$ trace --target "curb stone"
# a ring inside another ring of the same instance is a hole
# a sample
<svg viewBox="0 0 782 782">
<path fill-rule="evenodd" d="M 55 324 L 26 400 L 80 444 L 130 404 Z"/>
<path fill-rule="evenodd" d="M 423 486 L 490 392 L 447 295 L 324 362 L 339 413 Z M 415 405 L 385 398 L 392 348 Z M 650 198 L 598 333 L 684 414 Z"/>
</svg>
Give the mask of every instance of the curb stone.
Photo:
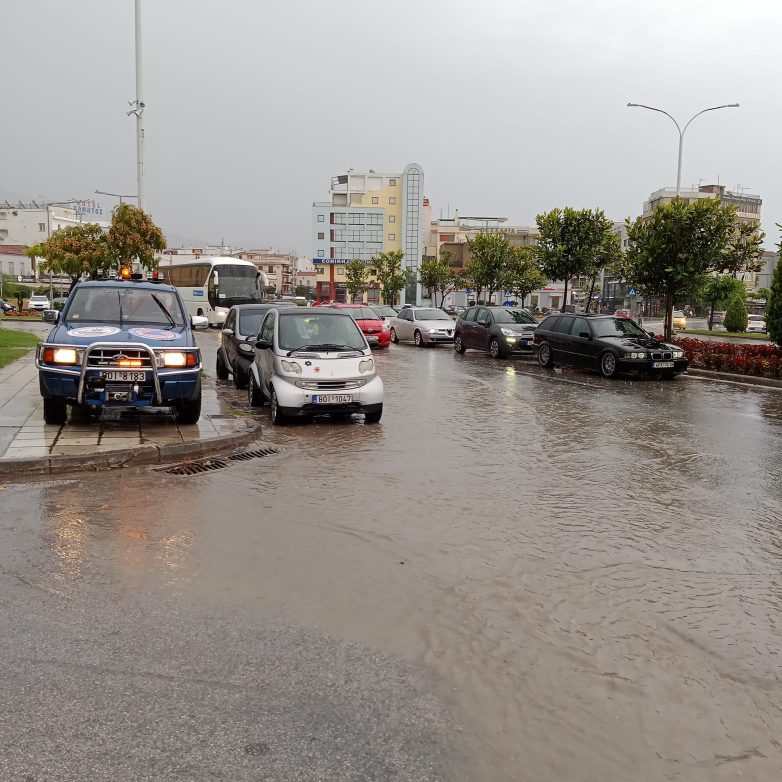
<svg viewBox="0 0 782 782">
<path fill-rule="evenodd" d="M 689 367 L 687 371 L 687 375 L 709 379 L 723 381 L 752 386 L 758 386 L 767 388 L 782 389 L 782 380 L 777 379 L 710 370 Z"/>
<path fill-rule="evenodd" d="M 64 474 L 81 471 L 95 472 L 146 464 L 161 464 L 181 458 L 197 458 L 246 445 L 260 438 L 262 434 L 262 425 L 256 424 L 249 429 L 239 434 L 234 434 L 201 440 L 160 446 L 154 445 L 142 446 L 81 455 L 54 455 L 16 459 L 0 460 L 0 473 L 4 480 L 10 479 L 23 480 L 28 476 L 40 476 Z"/>
</svg>

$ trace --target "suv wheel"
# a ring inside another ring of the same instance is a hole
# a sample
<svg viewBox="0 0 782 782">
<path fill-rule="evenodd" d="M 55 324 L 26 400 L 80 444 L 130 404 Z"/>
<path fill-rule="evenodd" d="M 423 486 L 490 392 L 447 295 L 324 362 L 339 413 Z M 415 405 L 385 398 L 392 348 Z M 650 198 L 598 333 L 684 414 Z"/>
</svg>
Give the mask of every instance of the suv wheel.
<svg viewBox="0 0 782 782">
<path fill-rule="evenodd" d="M 201 411 L 201 396 L 199 392 L 199 396 L 193 400 L 178 400 L 176 404 L 177 416 L 177 424 L 190 425 L 195 424 L 199 420 Z"/>
<path fill-rule="evenodd" d="M 465 352 L 466 348 L 463 343 L 461 335 L 457 335 L 454 340 L 454 349 L 458 354 L 462 354 Z"/>
<path fill-rule="evenodd" d="M 609 378 L 616 375 L 618 366 L 616 357 L 611 351 L 606 351 L 601 357 L 600 364 L 601 374 L 605 377 Z"/>
<path fill-rule="evenodd" d="M 45 397 L 43 400 L 43 416 L 46 424 L 55 425 L 61 425 L 65 423 L 67 418 L 67 407 L 64 399 L 56 397 Z"/>
<path fill-rule="evenodd" d="M 538 362 L 541 367 L 548 368 L 554 365 L 550 347 L 547 342 L 542 342 L 538 350 Z"/>
</svg>

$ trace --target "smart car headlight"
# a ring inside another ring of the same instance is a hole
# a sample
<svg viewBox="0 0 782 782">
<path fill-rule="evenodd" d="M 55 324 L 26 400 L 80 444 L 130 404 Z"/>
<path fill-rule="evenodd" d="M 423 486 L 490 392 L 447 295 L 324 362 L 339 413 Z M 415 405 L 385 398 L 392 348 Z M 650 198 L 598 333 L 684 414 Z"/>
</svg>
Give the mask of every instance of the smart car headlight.
<svg viewBox="0 0 782 782">
<path fill-rule="evenodd" d="M 283 371 L 292 373 L 298 375 L 302 375 L 302 369 L 301 365 L 297 362 L 293 361 L 281 360 L 281 366 Z"/>
<path fill-rule="evenodd" d="M 370 373 L 374 370 L 374 363 L 373 359 L 369 358 L 364 360 L 360 361 L 358 367 L 360 372 L 365 374 Z"/>
</svg>

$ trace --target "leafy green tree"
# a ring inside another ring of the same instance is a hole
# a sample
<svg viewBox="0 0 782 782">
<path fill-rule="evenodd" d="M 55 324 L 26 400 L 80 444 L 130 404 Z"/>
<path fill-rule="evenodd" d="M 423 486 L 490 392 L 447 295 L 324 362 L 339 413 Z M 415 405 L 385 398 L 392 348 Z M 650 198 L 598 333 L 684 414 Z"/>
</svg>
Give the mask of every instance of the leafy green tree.
<svg viewBox="0 0 782 782">
<path fill-rule="evenodd" d="M 363 294 L 367 287 L 366 278 L 366 264 L 360 259 L 351 259 L 345 266 L 345 286 L 352 300 Z"/>
<path fill-rule="evenodd" d="M 721 205 L 715 198 L 699 199 L 687 205 L 680 197 L 670 203 L 658 206 L 650 219 L 637 218 L 634 222 L 626 221 L 629 244 L 627 255 L 632 268 L 631 276 L 645 295 L 663 298 L 665 302 L 665 338 L 670 339 L 672 334 L 671 319 L 675 299 L 697 298 L 706 281 L 705 277 L 709 272 L 723 268 L 724 254 L 736 229 L 737 223 L 733 207 Z"/>
<path fill-rule="evenodd" d="M 770 295 L 770 288 L 759 288 L 754 291 L 747 292 L 747 298 L 754 299 L 760 299 L 764 300 L 768 302 Z"/>
<path fill-rule="evenodd" d="M 382 289 L 383 303 L 392 305 L 396 302 L 398 295 L 405 287 L 408 281 L 408 276 L 402 270 L 403 250 L 381 252 L 372 258 L 370 266 L 376 277 Z"/>
<path fill-rule="evenodd" d="M 107 237 L 99 225 L 94 223 L 84 223 L 55 231 L 45 242 L 34 248 L 37 255 L 45 259 L 41 266 L 45 271 L 70 277 L 73 286 L 86 274 L 91 279 L 96 279 L 107 271 L 113 266 L 111 253 Z"/>
<path fill-rule="evenodd" d="M 706 302 L 709 308 L 708 327 L 710 331 L 713 326 L 713 321 L 715 306 L 723 304 L 732 300 L 734 296 L 744 296 L 745 292 L 745 285 L 739 280 L 730 275 L 714 275 L 707 278 L 703 290 L 703 301 Z"/>
<path fill-rule="evenodd" d="M 431 259 L 423 261 L 419 273 L 419 280 L 422 286 L 431 290 L 434 305 L 441 307 L 447 294 L 463 286 L 463 280 L 450 266 L 449 261 L 453 254 L 444 249 L 439 259 Z M 439 304 L 437 300 L 438 292 L 440 296 Z"/>
<path fill-rule="evenodd" d="M 725 328 L 730 332 L 745 332 L 748 324 L 748 315 L 743 296 L 739 295 L 734 295 L 727 309 L 724 321 Z"/>
<path fill-rule="evenodd" d="M 511 252 L 501 271 L 500 278 L 500 287 L 504 290 L 510 291 L 513 296 L 519 300 L 523 307 L 526 298 L 534 291 L 545 286 L 548 279 L 538 270 L 537 266 L 535 249 L 531 246 L 511 247 Z"/>
<path fill-rule="evenodd" d="M 536 248 L 539 269 L 548 279 L 565 281 L 564 304 L 568 304 L 568 287 L 571 279 L 578 276 L 585 276 L 596 279 L 600 269 L 619 256 L 619 239 L 613 232 L 613 224 L 601 210 L 584 209 L 580 211 L 566 206 L 564 209 L 554 209 L 547 213 L 537 215 L 536 221 L 540 234 Z"/>
<path fill-rule="evenodd" d="M 777 262 L 772 278 L 769 297 L 767 299 L 767 303 L 765 311 L 765 319 L 768 333 L 771 340 L 778 345 L 782 347 L 782 262 Z M 782 240 L 778 245 L 780 257 L 782 257 Z"/>
<path fill-rule="evenodd" d="M 487 233 L 481 232 L 474 237 L 466 239 L 470 258 L 465 267 L 465 273 L 476 290 L 477 298 L 480 299 L 481 292 L 486 291 L 486 302 L 490 301 L 493 293 L 502 288 L 501 275 L 512 254 L 513 248 L 505 234 L 501 233 Z"/>
<path fill-rule="evenodd" d="M 133 204 L 121 203 L 114 209 L 108 235 L 108 241 L 112 262 L 120 267 L 128 266 L 136 259 L 143 268 L 152 269 L 158 267 L 158 260 L 154 252 L 166 249 L 166 241 L 163 233 L 146 212 Z"/>
<path fill-rule="evenodd" d="M 17 303 L 17 315 L 22 313 L 25 298 L 29 298 L 31 290 L 25 286 L 17 285 L 6 286 L 3 294 L 10 299 L 15 299 Z"/>
<path fill-rule="evenodd" d="M 765 235 L 757 225 L 740 222 L 736 217 L 736 226 L 733 234 L 723 253 L 723 262 L 718 271 L 730 274 L 735 278 L 741 271 L 742 277 L 746 273 L 754 274 L 762 269 L 763 242 Z M 736 207 L 729 207 L 736 215 Z"/>
<path fill-rule="evenodd" d="M 294 295 L 298 297 L 312 298 L 313 294 L 313 289 L 308 286 L 304 285 L 297 285 L 294 290 Z"/>
</svg>

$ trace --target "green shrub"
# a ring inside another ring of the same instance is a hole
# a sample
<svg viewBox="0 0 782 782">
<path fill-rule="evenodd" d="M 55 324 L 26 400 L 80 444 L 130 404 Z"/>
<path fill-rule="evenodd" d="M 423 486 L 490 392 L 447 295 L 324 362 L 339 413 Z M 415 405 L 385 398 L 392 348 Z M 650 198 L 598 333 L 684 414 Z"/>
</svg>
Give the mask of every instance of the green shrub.
<svg viewBox="0 0 782 782">
<path fill-rule="evenodd" d="M 774 270 L 765 312 L 765 317 L 767 329 L 770 339 L 778 345 L 782 345 L 782 262 L 778 262 Z M 782 242 L 779 247 L 782 249 Z"/>
<path fill-rule="evenodd" d="M 723 326 L 730 332 L 745 332 L 748 324 L 748 315 L 745 303 L 741 296 L 737 295 L 732 298 L 727 309 Z"/>
</svg>

